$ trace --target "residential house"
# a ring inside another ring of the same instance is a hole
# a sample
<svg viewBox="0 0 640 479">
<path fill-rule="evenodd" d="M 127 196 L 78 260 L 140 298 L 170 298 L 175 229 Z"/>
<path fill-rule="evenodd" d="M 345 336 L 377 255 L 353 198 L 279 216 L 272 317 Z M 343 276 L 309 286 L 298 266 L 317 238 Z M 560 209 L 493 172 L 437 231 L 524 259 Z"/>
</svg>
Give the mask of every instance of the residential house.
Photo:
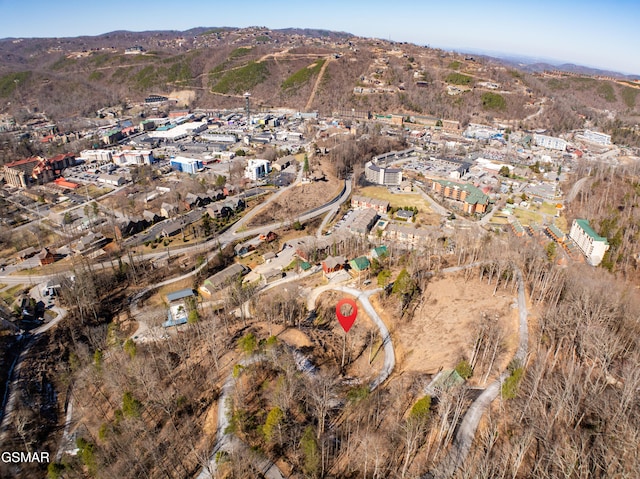
<svg viewBox="0 0 640 479">
<path fill-rule="evenodd" d="M 178 206 L 174 204 L 166 203 L 162 203 L 160 210 L 160 215 L 164 217 L 165 218 L 170 218 L 176 215 L 178 211 Z"/>
<path fill-rule="evenodd" d="M 223 188 L 224 197 L 233 195 L 237 193 L 238 191 L 238 187 L 234 185 L 227 183 Z"/>
<path fill-rule="evenodd" d="M 360 272 L 364 271 L 370 267 L 370 263 L 369 259 L 365 256 L 361 256 L 354 259 L 349 262 L 349 265 L 353 271 L 360 273 Z"/>
<path fill-rule="evenodd" d="M 278 256 L 273 252 L 268 252 L 264 254 L 263 253 L 262 257 L 265 262 L 268 263 L 272 260 L 276 258 Z"/>
<path fill-rule="evenodd" d="M 238 279 L 250 272 L 249 268 L 239 263 L 235 263 L 211 276 L 205 280 L 200 288 L 202 292 L 208 295 L 212 295 L 217 291 L 230 284 L 233 280 Z"/>
<path fill-rule="evenodd" d="M 164 224 L 158 235 L 160 237 L 168 238 L 177 235 L 182 229 L 184 225 L 182 219 L 178 219 L 169 221 Z"/>
<path fill-rule="evenodd" d="M 141 232 L 147 228 L 159 218 L 156 214 L 145 210 L 143 213 L 143 217 L 134 217 L 122 220 L 115 228 L 116 238 L 120 239 L 128 237 Z M 150 214 L 150 219 L 148 218 Z"/>
<path fill-rule="evenodd" d="M 109 243 L 109 239 L 105 237 L 100 233 L 90 232 L 75 243 L 72 248 L 75 254 L 89 255 L 99 250 L 104 246 Z"/>
<path fill-rule="evenodd" d="M 227 206 L 220 202 L 216 202 L 208 206 L 206 210 L 211 218 L 227 218 L 233 215 L 233 209 Z"/>
<path fill-rule="evenodd" d="M 144 210 L 143 213 L 143 219 L 147 221 L 152 224 L 157 222 L 161 220 L 163 218 L 154 212 L 149 210 Z"/>
<path fill-rule="evenodd" d="M 267 232 L 269 233 L 259 235 L 260 240 L 269 243 L 276 240 L 278 236 L 277 235 L 277 234 L 272 231 Z"/>
<path fill-rule="evenodd" d="M 207 194 L 211 201 L 213 202 L 221 200 L 225 198 L 225 194 L 223 190 L 221 189 L 209 189 L 208 191 L 207 189 Z"/>
<path fill-rule="evenodd" d="M 187 323 L 190 305 L 188 303 L 195 303 L 195 295 L 192 289 L 188 288 L 167 294 L 167 301 L 169 304 L 167 315 L 167 321 L 161 325 L 166 328 Z"/>
<path fill-rule="evenodd" d="M 234 251 L 236 255 L 241 257 L 249 254 L 257 248 L 263 241 L 260 237 L 260 235 L 257 236 L 249 240 L 239 244 L 234 247 Z"/>
<path fill-rule="evenodd" d="M 269 284 L 274 282 L 282 278 L 284 274 L 280 269 L 269 269 L 269 270 L 262 272 L 262 276 L 265 282 L 265 284 Z"/>
<path fill-rule="evenodd" d="M 231 208 L 235 212 L 243 211 L 246 206 L 246 202 L 244 198 L 240 196 L 236 196 L 232 197 L 228 197 L 224 202 L 224 206 Z"/>
<path fill-rule="evenodd" d="M 414 214 L 414 212 L 410 210 L 406 210 L 403 209 L 396 211 L 395 216 L 396 218 L 405 221 L 409 221 L 413 218 Z"/>
<path fill-rule="evenodd" d="M 272 168 L 277 171 L 281 172 L 282 171 L 288 167 L 295 161 L 295 157 L 291 155 L 288 155 L 283 157 L 279 158 L 272 164 Z"/>
<path fill-rule="evenodd" d="M 192 193 L 187 193 L 185 196 L 185 202 L 188 206 L 190 210 L 196 207 L 200 207 L 204 206 L 210 202 L 209 198 L 202 196 Z"/>
<path fill-rule="evenodd" d="M 378 259 L 382 259 L 388 256 L 388 250 L 387 246 L 383 245 L 381 245 L 371 250 L 370 254 L 371 258 Z"/>
<path fill-rule="evenodd" d="M 18 261 L 23 261 L 34 256 L 38 251 L 33 247 L 29 247 L 27 248 L 22 250 L 18 252 L 16 256 Z"/>
<path fill-rule="evenodd" d="M 40 264 L 42 266 L 54 263 L 57 259 L 55 254 L 45 247 L 39 252 L 37 256 L 39 260 Z"/>
<path fill-rule="evenodd" d="M 347 259 L 343 256 L 328 256 L 322 263 L 322 268 L 325 275 L 343 269 Z"/>
</svg>

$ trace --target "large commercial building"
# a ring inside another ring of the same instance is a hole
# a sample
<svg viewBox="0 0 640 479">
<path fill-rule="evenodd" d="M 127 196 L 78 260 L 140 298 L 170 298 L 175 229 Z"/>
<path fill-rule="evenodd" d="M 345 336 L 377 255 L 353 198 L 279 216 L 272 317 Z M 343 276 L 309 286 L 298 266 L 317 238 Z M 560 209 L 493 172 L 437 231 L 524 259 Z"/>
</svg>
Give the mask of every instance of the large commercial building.
<svg viewBox="0 0 640 479">
<path fill-rule="evenodd" d="M 187 173 L 194 174 L 202 170 L 203 168 L 203 162 L 200 160 L 178 156 L 170 160 L 170 165 L 174 170 Z"/>
<path fill-rule="evenodd" d="M 368 161 L 365 166 L 365 177 L 369 182 L 386 186 L 400 186 L 402 179 L 402 170 L 397 168 L 390 168 L 377 165 L 372 161 Z"/>
<path fill-rule="evenodd" d="M 94 149 L 90 150 L 84 150 L 80 153 L 80 157 L 84 159 L 89 162 L 111 162 L 113 159 L 113 151 L 104 149 Z"/>
<path fill-rule="evenodd" d="M 469 214 L 482 213 L 486 213 L 489 203 L 489 197 L 483 193 L 480 189 L 472 185 L 457 183 L 446 180 L 434 180 L 432 186 L 433 191 L 440 194 L 445 198 L 463 202 L 463 211 Z"/>
<path fill-rule="evenodd" d="M 112 162 L 118 165 L 150 165 L 153 161 L 153 156 L 151 151 L 147 150 L 130 150 L 118 151 L 103 149 L 95 149 L 93 150 L 85 150 L 80 153 L 80 156 L 88 162 Z"/>
<path fill-rule="evenodd" d="M 560 138 L 548 136 L 546 135 L 534 134 L 534 141 L 536 145 L 544 148 L 562 151 L 565 151 L 567 146 L 567 142 Z"/>
<path fill-rule="evenodd" d="M 40 157 L 36 157 L 20 160 L 5 164 L 3 173 L 6 181 L 9 185 L 20 188 L 27 188 L 34 184 L 43 184 L 52 181 L 60 176 L 62 171 L 67 167 L 75 165 L 75 155 L 71 154 L 60 154 L 48 159 Z"/>
<path fill-rule="evenodd" d="M 585 130 L 584 134 L 582 136 L 583 139 L 590 142 L 600 144 L 606 146 L 611 144 L 611 136 L 607 134 L 602 133 L 589 130 Z"/>
<path fill-rule="evenodd" d="M 197 122 L 187 122 L 179 124 L 174 124 L 179 121 L 179 119 L 172 123 L 168 124 L 148 133 L 149 138 L 153 138 L 162 139 L 170 141 L 176 141 L 191 136 L 197 135 L 207 129 L 207 121 Z"/>
<path fill-rule="evenodd" d="M 148 165 L 152 164 L 153 160 L 153 155 L 151 151 L 147 150 L 126 150 L 121 152 L 115 153 L 113 155 L 113 162 L 118 165 Z"/>
<path fill-rule="evenodd" d="M 250 159 L 246 168 L 245 169 L 245 177 L 251 179 L 252 181 L 256 181 L 259 179 L 264 177 L 270 173 L 271 169 L 270 163 L 268 160 L 260 159 Z"/>
<path fill-rule="evenodd" d="M 585 256 L 589 264 L 596 266 L 600 264 L 604 256 L 605 252 L 609 249 L 609 245 L 607 239 L 597 234 L 590 226 L 588 220 L 582 219 L 575 219 L 572 224 L 569 236 L 578 246 Z"/>
</svg>

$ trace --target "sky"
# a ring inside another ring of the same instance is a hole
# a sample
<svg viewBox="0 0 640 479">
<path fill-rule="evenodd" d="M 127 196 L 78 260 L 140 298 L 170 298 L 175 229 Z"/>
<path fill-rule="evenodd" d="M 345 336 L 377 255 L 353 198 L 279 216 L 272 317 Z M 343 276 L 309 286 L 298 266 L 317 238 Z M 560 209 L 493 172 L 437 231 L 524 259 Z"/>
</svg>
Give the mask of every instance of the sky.
<svg viewBox="0 0 640 479">
<path fill-rule="evenodd" d="M 535 2 L 496 0 L 475 1 L 461 0 L 440 1 L 377 0 L 267 1 L 245 0 L 241 2 L 213 0 L 111 0 L 107 2 L 67 0 L 54 2 L 39 0 L 0 0 L 0 37 L 63 37 L 100 34 L 116 30 L 185 30 L 196 27 L 229 27 L 264 26 L 273 29 L 290 27 L 315 28 L 347 32 L 361 36 L 382 38 L 465 52 L 516 55 L 576 64 L 640 75 L 640 55 L 636 54 L 640 43 L 640 0 L 612 0 L 606 3 L 589 0 L 539 0 Z"/>
</svg>

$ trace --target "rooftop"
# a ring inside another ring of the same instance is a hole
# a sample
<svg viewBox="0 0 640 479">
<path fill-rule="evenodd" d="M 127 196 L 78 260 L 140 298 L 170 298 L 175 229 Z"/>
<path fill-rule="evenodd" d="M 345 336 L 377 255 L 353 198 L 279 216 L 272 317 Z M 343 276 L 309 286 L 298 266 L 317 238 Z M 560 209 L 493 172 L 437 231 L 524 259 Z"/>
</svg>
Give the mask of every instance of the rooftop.
<svg viewBox="0 0 640 479">
<path fill-rule="evenodd" d="M 596 241 L 602 241 L 607 242 L 606 238 L 599 235 L 595 232 L 589 224 L 588 220 L 584 219 L 576 219 L 575 221 L 586 234 Z"/>
<path fill-rule="evenodd" d="M 187 297 L 194 296 L 194 293 L 192 289 L 188 288 L 184 289 L 167 294 L 167 300 L 170 302 L 176 301 Z"/>
<path fill-rule="evenodd" d="M 464 201 L 470 204 L 482 204 L 486 205 L 489 201 L 489 197 L 483 193 L 480 189 L 470 184 L 457 183 L 447 180 L 434 180 L 439 183 L 444 187 L 446 187 L 463 190 L 467 192 L 467 196 Z"/>
</svg>

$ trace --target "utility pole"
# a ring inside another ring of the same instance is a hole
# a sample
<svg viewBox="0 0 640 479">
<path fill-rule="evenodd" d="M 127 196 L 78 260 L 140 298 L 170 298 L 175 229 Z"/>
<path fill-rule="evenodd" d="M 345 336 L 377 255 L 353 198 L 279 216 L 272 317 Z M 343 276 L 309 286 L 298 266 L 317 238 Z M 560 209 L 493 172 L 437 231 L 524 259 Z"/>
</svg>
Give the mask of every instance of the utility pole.
<svg viewBox="0 0 640 479">
<path fill-rule="evenodd" d="M 245 109 L 246 107 L 247 127 L 249 127 L 251 122 L 250 119 L 250 98 L 251 94 L 249 92 L 245 92 L 244 95 L 246 102 Z"/>
</svg>

